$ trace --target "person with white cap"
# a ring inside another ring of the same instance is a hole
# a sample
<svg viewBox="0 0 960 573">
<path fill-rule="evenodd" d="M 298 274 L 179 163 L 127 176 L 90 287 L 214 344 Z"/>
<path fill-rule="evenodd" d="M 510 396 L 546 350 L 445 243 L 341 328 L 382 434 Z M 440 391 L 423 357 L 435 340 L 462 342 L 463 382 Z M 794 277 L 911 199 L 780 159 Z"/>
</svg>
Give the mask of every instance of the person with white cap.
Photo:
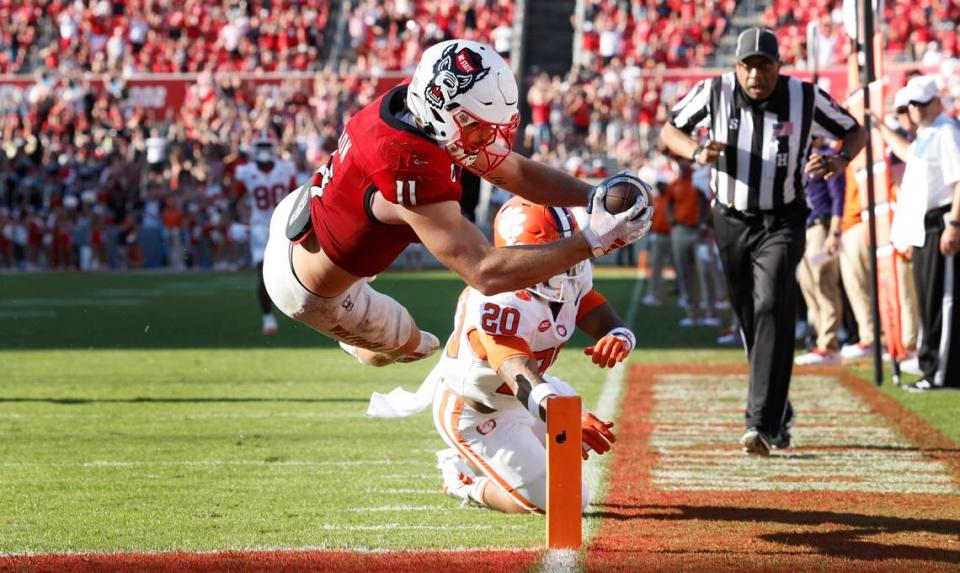
<svg viewBox="0 0 960 573">
<path fill-rule="evenodd" d="M 910 392 L 960 387 L 960 307 L 953 302 L 960 299 L 960 247 L 960 124 L 945 114 L 935 78 L 921 75 L 908 81 L 904 94 L 910 119 L 917 125 L 917 138 L 911 143 L 881 122 L 876 122 L 884 139 L 894 152 L 907 163 L 902 180 L 910 182 L 909 188 L 902 190 L 898 200 L 898 210 L 891 233 L 895 246 L 912 245 L 913 249 L 914 278 L 920 302 L 920 312 L 923 335 L 918 352 L 918 362 L 923 375 L 922 379 L 905 387 Z"/>
</svg>

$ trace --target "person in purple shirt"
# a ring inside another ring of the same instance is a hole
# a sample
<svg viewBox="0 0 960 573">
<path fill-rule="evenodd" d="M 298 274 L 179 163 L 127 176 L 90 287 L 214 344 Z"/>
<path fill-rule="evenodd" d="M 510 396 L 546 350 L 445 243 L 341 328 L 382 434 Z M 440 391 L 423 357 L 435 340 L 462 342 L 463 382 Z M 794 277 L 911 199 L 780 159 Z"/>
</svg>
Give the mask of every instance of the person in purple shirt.
<svg viewBox="0 0 960 573">
<path fill-rule="evenodd" d="M 840 246 L 840 225 L 845 193 L 845 177 L 822 178 L 810 176 L 805 185 L 805 194 L 810 213 L 807 219 L 806 249 L 797 271 L 802 293 L 808 307 L 808 318 L 816 332 L 816 347 L 811 351 L 796 357 L 795 365 L 837 364 L 841 361 L 838 335 L 842 314 L 838 260 L 836 256 Z M 831 156 L 837 152 L 821 138 L 814 138 L 810 152 Z"/>
</svg>

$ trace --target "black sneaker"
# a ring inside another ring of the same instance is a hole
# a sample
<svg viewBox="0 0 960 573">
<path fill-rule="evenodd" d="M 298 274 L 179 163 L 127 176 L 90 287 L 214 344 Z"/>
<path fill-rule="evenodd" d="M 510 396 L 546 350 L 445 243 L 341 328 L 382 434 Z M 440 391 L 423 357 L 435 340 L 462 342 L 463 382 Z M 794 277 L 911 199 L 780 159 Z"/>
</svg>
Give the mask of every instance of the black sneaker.
<svg viewBox="0 0 960 573">
<path fill-rule="evenodd" d="M 769 456 L 771 448 L 771 437 L 757 428 L 749 428 L 743 435 L 740 440 L 742 446 L 745 453 L 753 455 Z"/>
<path fill-rule="evenodd" d="M 789 428 L 785 427 L 778 432 L 779 433 L 770 439 L 770 446 L 774 449 L 787 449 L 791 447 L 791 434 Z"/>
</svg>

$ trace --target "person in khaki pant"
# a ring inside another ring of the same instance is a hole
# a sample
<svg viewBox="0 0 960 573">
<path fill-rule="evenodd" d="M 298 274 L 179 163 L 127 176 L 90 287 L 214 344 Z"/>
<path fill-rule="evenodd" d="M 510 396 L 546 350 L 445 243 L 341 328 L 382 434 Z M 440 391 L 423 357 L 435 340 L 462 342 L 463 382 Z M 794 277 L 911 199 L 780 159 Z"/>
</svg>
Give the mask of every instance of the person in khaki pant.
<svg viewBox="0 0 960 573">
<path fill-rule="evenodd" d="M 844 288 L 850 303 L 857 324 L 860 337 L 860 342 L 844 346 L 841 350 L 841 358 L 850 359 L 861 358 L 867 356 L 873 343 L 873 334 L 874 324 L 870 300 L 868 234 L 867 223 L 861 219 L 861 203 L 858 190 L 848 172 L 847 178 L 841 222 L 840 270 Z"/>
<path fill-rule="evenodd" d="M 839 263 L 836 256 L 840 246 L 840 227 L 846 181 L 841 176 L 829 179 L 810 177 L 805 186 L 805 193 L 810 211 L 807 221 L 805 254 L 798 267 L 797 273 L 802 293 L 807 304 L 811 322 L 817 332 L 817 345 L 813 350 L 794 359 L 796 365 L 836 364 L 840 362 L 838 334 L 841 320 L 842 306 L 839 281 Z M 836 153 L 824 140 L 816 137 L 812 143 L 813 152 L 825 155 Z"/>
</svg>

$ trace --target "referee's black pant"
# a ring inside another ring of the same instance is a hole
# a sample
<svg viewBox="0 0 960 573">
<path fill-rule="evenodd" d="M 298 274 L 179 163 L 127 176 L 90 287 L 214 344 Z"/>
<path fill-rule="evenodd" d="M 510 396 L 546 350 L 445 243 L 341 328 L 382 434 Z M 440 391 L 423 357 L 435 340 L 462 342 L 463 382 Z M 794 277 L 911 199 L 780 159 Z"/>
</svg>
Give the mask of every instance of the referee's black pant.
<svg viewBox="0 0 960 573">
<path fill-rule="evenodd" d="M 801 205 L 773 214 L 748 214 L 717 205 L 714 209 L 714 227 L 717 245 L 729 291 L 730 302 L 742 329 L 750 367 L 750 381 L 746 417 L 746 428 L 757 428 L 770 435 L 776 435 L 787 421 L 789 408 L 788 395 L 793 363 L 798 286 L 794 274 L 804 252 L 807 208 Z"/>
<path fill-rule="evenodd" d="M 925 220 L 925 243 L 923 247 L 915 247 L 913 251 L 913 269 L 920 307 L 922 330 L 921 342 L 918 351 L 918 362 L 925 379 L 937 386 L 960 387 L 960 256 L 955 255 L 946 257 L 940 252 L 940 238 L 945 228 L 944 215 L 949 212 L 950 206 L 928 211 Z"/>
</svg>

